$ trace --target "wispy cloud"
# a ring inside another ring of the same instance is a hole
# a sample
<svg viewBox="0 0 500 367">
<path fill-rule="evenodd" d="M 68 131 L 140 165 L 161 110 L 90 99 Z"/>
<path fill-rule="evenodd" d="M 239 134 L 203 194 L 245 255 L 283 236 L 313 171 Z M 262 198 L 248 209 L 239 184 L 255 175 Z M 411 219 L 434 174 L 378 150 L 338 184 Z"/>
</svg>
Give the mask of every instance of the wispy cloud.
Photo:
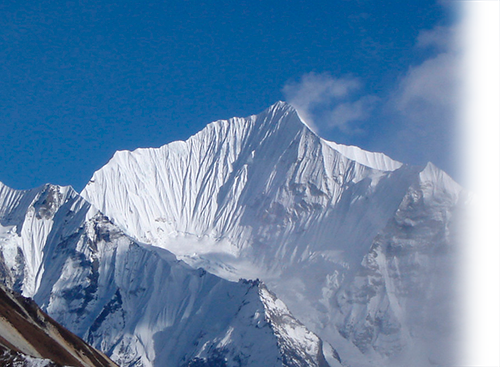
<svg viewBox="0 0 500 367">
<path fill-rule="evenodd" d="M 368 95 L 360 98 L 353 102 L 346 102 L 339 104 L 331 111 L 329 120 L 327 120 L 330 127 L 335 127 L 337 126 L 343 130 L 347 127 L 350 122 L 365 120 L 370 117 L 370 114 L 379 100 L 379 98 L 372 95 Z"/>
<path fill-rule="evenodd" d="M 361 79 L 353 76 L 339 76 L 335 77 L 328 73 L 306 73 L 299 80 L 287 83 L 282 90 L 286 100 L 295 107 L 301 116 L 310 127 L 322 136 L 328 137 L 335 130 L 348 135 L 360 132 L 369 149 L 382 151 L 399 160 L 413 164 L 424 164 L 429 160 L 452 174 L 457 174 L 454 159 L 457 134 L 456 113 L 460 103 L 459 96 L 462 86 L 460 81 L 462 52 L 458 38 L 460 25 L 451 27 L 438 26 L 432 29 L 422 30 L 415 41 L 414 51 L 429 56 L 421 62 L 408 68 L 383 95 L 374 95 L 366 93 Z M 345 134 L 342 139 L 347 140 Z"/>
<path fill-rule="evenodd" d="M 452 27 L 437 26 L 430 30 L 422 30 L 417 37 L 417 41 L 416 46 L 420 48 L 434 47 L 438 47 L 442 50 L 458 49 L 458 45 L 455 38 L 456 28 Z"/>
<path fill-rule="evenodd" d="M 396 109 L 403 114 L 409 116 L 414 120 L 423 120 L 422 117 L 428 117 L 430 111 L 437 115 L 447 115 L 457 102 L 457 89 L 458 85 L 457 74 L 458 65 L 455 55 L 448 53 L 442 53 L 434 58 L 427 60 L 421 64 L 410 69 L 401 81 L 394 99 Z"/>
<path fill-rule="evenodd" d="M 316 131 L 324 129 L 329 129 L 337 127 L 345 131 L 349 131 L 351 122 L 362 120 L 369 116 L 369 112 L 378 99 L 373 96 L 365 96 L 353 101 L 351 100 L 354 93 L 359 92 L 361 88 L 361 83 L 358 78 L 350 77 L 333 78 L 329 73 L 315 73 L 311 72 L 303 75 L 298 82 L 290 82 L 286 84 L 282 90 L 287 101 L 295 107 L 301 116 L 311 128 Z"/>
<path fill-rule="evenodd" d="M 386 110 L 395 125 L 395 136 L 390 139 L 397 143 L 391 148 L 403 159 L 410 159 L 411 154 L 421 154 L 421 161 L 432 161 L 445 169 L 455 170 L 453 159 L 457 129 L 456 118 L 456 112 L 459 106 L 459 92 L 462 87 L 460 80 L 461 50 L 456 40 L 458 28 L 454 27 L 437 27 L 433 29 L 420 32 L 416 44 L 417 49 L 427 50 L 432 48 L 434 54 L 420 64 L 410 67 L 400 79 L 386 105 Z"/>
<path fill-rule="evenodd" d="M 417 39 L 416 47 L 421 49 L 432 48 L 437 49 L 437 54 L 418 65 L 410 68 L 401 80 L 396 91 L 397 96 L 394 98 L 398 110 L 404 113 L 410 113 L 414 114 L 416 112 L 412 105 L 424 103 L 429 107 L 441 109 L 448 113 L 450 108 L 454 108 L 457 103 L 459 80 L 459 65 L 460 49 L 455 41 L 456 28 L 438 26 L 431 30 L 425 30 L 421 31 Z"/>
</svg>

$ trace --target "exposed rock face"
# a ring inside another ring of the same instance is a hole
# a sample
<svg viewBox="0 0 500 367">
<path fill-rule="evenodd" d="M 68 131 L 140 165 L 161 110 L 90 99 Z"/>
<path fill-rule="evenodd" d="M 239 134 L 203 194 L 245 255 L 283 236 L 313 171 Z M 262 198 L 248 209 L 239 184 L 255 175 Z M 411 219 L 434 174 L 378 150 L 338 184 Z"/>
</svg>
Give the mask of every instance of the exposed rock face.
<svg viewBox="0 0 500 367">
<path fill-rule="evenodd" d="M 0 365 L 5 366 L 47 366 L 104 367 L 113 367 L 118 366 L 102 353 L 89 346 L 82 340 L 61 326 L 37 307 L 34 301 L 13 292 L 0 285 Z"/>
</svg>

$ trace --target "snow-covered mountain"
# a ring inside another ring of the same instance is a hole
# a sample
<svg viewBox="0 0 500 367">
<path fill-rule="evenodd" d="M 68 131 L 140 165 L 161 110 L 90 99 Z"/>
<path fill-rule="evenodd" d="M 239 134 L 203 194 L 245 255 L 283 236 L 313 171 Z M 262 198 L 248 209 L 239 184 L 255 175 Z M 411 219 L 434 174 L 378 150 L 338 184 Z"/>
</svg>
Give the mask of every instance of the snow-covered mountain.
<svg viewBox="0 0 500 367">
<path fill-rule="evenodd" d="M 0 276 L 4 284 L 30 297 L 57 321 L 98 349 L 102 350 L 121 366 L 328 366 L 323 353 L 322 341 L 292 316 L 285 305 L 259 281 L 228 281 L 199 269 L 195 269 L 179 260 L 167 250 L 139 243 L 126 235 L 105 216 L 69 187 L 46 185 L 37 189 L 23 191 L 13 190 L 0 183 Z M 327 345 L 329 355 L 335 355 L 334 349 Z M 339 362 L 333 358 L 332 367 Z"/>
<path fill-rule="evenodd" d="M 117 227 L 139 242 L 170 251 L 193 267 L 200 267 L 229 280 L 260 278 L 284 301 L 295 315 L 326 342 L 336 347 L 344 366 L 383 366 L 391 365 L 420 366 L 453 363 L 453 340 L 454 267 L 457 246 L 456 223 L 466 195 L 450 177 L 430 163 L 425 167 L 414 167 L 401 164 L 380 153 L 373 153 L 323 140 L 309 129 L 290 105 L 280 102 L 258 115 L 214 122 L 186 141 L 174 142 L 161 147 L 117 152 L 107 165 L 95 173 L 81 195 L 110 218 Z"/>
</svg>

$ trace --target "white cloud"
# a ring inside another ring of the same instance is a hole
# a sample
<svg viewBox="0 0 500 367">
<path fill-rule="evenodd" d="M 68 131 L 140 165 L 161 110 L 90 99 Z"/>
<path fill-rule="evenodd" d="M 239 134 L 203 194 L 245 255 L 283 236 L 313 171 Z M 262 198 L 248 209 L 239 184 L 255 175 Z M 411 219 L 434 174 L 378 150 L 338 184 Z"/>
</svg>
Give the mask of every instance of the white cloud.
<svg viewBox="0 0 500 367">
<path fill-rule="evenodd" d="M 337 126 L 344 130 L 350 122 L 364 120 L 368 118 L 375 105 L 380 100 L 377 97 L 369 95 L 370 96 L 364 96 L 353 102 L 347 102 L 339 104 L 330 112 L 329 125 L 331 127 Z"/>
<path fill-rule="evenodd" d="M 445 52 L 425 61 L 421 64 L 415 67 L 410 68 L 400 83 L 395 100 L 397 109 L 406 115 L 411 114 L 414 118 L 418 118 L 421 113 L 427 114 L 423 109 L 437 109 L 441 112 L 448 113 L 457 103 L 457 97 L 458 79 L 457 81 L 458 67 L 457 56 L 453 53 Z"/>
<path fill-rule="evenodd" d="M 404 113 L 415 114 L 414 105 L 426 104 L 427 108 L 441 109 L 447 114 L 456 108 L 459 88 L 459 72 L 461 51 L 457 39 L 458 28 L 438 26 L 430 30 L 422 30 L 417 38 L 416 47 L 421 49 L 434 47 L 438 50 L 437 54 L 418 65 L 411 67 L 401 80 L 396 91 L 397 97 L 394 98 L 398 110 Z"/>
<path fill-rule="evenodd" d="M 324 137 L 330 136 L 334 129 L 349 135 L 360 132 L 366 144 L 365 148 L 384 152 L 394 158 L 410 164 L 424 164 L 429 161 L 444 169 L 453 176 L 457 175 L 455 160 L 455 143 L 457 136 L 456 112 L 460 103 L 462 50 L 457 40 L 460 30 L 460 26 L 448 27 L 438 26 L 433 29 L 421 31 L 416 40 L 414 51 L 431 55 L 423 61 L 408 68 L 394 84 L 391 91 L 379 96 L 363 94 L 361 79 L 353 77 L 334 77 L 327 73 L 306 73 L 296 82 L 289 82 L 282 90 L 287 101 L 295 107 L 303 119 L 311 128 Z M 336 135 L 335 139 L 340 138 L 345 140 L 346 136 Z"/>
<path fill-rule="evenodd" d="M 431 30 L 424 30 L 419 34 L 416 44 L 417 49 L 433 48 L 435 54 L 416 66 L 411 66 L 398 82 L 393 93 L 386 106 L 386 110 L 394 123 L 395 131 L 394 136 L 387 138 L 395 142 L 392 148 L 398 159 L 407 161 L 419 155 L 419 163 L 423 164 L 427 161 L 431 161 L 454 175 L 457 168 L 454 158 L 457 134 L 457 126 L 456 119 L 462 85 L 460 80 L 461 52 L 459 45 L 456 41 L 458 28 L 454 27 L 437 27 Z"/>
<path fill-rule="evenodd" d="M 303 75 L 298 82 L 291 82 L 286 84 L 282 90 L 287 101 L 295 107 L 303 119 L 316 131 L 320 129 L 338 127 L 346 131 L 349 131 L 349 124 L 354 121 L 358 121 L 366 118 L 373 105 L 377 99 L 372 96 L 365 96 L 353 102 L 348 101 L 352 94 L 360 90 L 361 86 L 359 79 L 352 77 L 333 78 L 329 73 L 323 73 L 319 74 L 312 72 Z"/>
<path fill-rule="evenodd" d="M 423 30 L 418 34 L 416 46 L 420 48 L 434 47 L 438 47 L 444 50 L 449 50 L 456 47 L 457 45 L 455 37 L 456 29 L 453 27 L 436 26 L 436 27 L 430 30 Z"/>
</svg>

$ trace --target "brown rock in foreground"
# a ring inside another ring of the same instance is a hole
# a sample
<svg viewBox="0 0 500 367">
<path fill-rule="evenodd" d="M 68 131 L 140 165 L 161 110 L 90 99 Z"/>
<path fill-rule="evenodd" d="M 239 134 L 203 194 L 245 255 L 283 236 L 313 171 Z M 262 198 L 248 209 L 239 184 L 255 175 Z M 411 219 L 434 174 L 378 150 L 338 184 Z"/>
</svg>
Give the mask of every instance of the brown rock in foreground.
<svg viewBox="0 0 500 367">
<path fill-rule="evenodd" d="M 0 366 L 30 366 L 31 364 L 41 366 L 108 367 L 116 367 L 117 365 L 101 352 L 89 346 L 82 340 L 61 326 L 41 310 L 34 301 L 9 290 L 0 284 Z"/>
</svg>

